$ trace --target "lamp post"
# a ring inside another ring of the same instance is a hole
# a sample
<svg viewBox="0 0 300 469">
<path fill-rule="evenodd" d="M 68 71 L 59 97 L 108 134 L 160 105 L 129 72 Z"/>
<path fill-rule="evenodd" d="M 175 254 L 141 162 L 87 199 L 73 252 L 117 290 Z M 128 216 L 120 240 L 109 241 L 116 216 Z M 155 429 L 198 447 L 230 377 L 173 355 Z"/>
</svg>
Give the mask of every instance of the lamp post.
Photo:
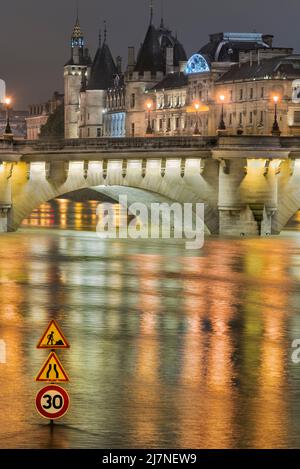
<svg viewBox="0 0 300 469">
<path fill-rule="evenodd" d="M 153 130 L 151 124 L 151 116 L 152 102 L 153 101 L 149 100 L 146 103 L 146 107 L 148 111 L 148 123 L 146 133 L 146 135 L 151 135 L 153 134 Z"/>
<path fill-rule="evenodd" d="M 4 134 L 6 136 L 12 136 L 12 133 L 10 125 L 10 116 L 9 114 L 11 102 L 11 98 L 7 97 L 5 98 L 6 116 L 6 126 Z"/>
<path fill-rule="evenodd" d="M 221 131 L 226 130 L 226 126 L 224 120 L 224 106 L 225 96 L 220 94 L 219 99 L 221 103 L 221 115 L 218 130 Z"/>
<path fill-rule="evenodd" d="M 200 135 L 199 122 L 199 115 L 200 103 L 195 101 L 194 106 L 196 113 L 196 123 L 194 131 L 194 135 Z"/>
<path fill-rule="evenodd" d="M 279 99 L 279 97 L 278 95 L 274 95 L 273 97 L 274 107 L 274 120 L 272 128 L 272 132 L 271 132 L 273 136 L 280 136 L 281 132 L 279 126 L 277 116 L 277 107 Z"/>
</svg>

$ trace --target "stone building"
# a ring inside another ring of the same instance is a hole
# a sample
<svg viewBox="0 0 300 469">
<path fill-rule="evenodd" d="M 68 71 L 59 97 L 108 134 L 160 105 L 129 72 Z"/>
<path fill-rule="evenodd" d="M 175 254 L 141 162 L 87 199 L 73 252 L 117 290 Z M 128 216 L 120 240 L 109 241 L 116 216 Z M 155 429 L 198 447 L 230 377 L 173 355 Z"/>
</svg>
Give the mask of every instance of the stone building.
<svg viewBox="0 0 300 469">
<path fill-rule="evenodd" d="M 128 137 L 192 135 L 216 135 L 219 131 L 231 134 L 255 134 L 268 135 L 272 133 L 287 135 L 299 134 L 300 128 L 300 56 L 293 53 L 293 49 L 273 47 L 273 36 L 259 33 L 219 33 L 210 35 L 208 42 L 188 58 L 182 44 L 165 25 L 163 18 L 157 28 L 153 23 L 153 8 L 151 7 L 150 22 L 144 39 L 136 58 L 134 47 L 129 47 L 127 68 L 123 73 L 121 59 L 114 60 L 107 43 L 106 30 L 103 43 L 99 39 L 99 46 L 93 64 L 84 45 L 84 39 L 77 19 L 72 38 L 72 59 L 65 67 L 65 127 L 66 138 Z"/>
<path fill-rule="evenodd" d="M 46 124 L 48 120 L 50 115 L 54 113 L 58 106 L 62 105 L 64 101 L 64 95 L 55 91 L 51 99 L 45 103 L 39 104 L 33 104 L 29 106 L 29 115 L 26 119 L 27 129 L 27 140 L 36 140 L 40 138 L 41 128 Z"/>
</svg>

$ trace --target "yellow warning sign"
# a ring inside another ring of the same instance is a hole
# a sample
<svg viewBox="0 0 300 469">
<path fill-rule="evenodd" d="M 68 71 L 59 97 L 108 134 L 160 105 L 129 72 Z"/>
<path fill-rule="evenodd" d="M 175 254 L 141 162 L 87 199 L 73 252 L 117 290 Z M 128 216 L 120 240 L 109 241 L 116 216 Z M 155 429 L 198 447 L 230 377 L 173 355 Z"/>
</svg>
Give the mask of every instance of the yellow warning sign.
<svg viewBox="0 0 300 469">
<path fill-rule="evenodd" d="M 59 326 L 55 320 L 52 320 L 46 330 L 42 337 L 37 346 L 38 349 L 62 349 L 69 348 L 70 346 L 63 334 Z"/>
<path fill-rule="evenodd" d="M 50 382 L 68 382 L 69 379 L 64 369 L 57 356 L 54 352 L 51 352 L 35 380 L 37 381 Z"/>
</svg>

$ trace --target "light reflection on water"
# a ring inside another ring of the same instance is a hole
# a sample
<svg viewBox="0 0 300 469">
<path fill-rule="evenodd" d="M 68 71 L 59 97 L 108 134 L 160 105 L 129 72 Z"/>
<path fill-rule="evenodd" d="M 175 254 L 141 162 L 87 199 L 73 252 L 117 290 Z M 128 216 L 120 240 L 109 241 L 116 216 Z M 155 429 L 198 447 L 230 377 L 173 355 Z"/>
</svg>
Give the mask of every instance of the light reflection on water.
<svg viewBox="0 0 300 469">
<path fill-rule="evenodd" d="M 0 236 L 0 339 L 6 340 L 8 363 L 0 366 L 0 447 L 183 447 L 207 448 L 218 447 L 300 447 L 300 366 L 291 362 L 291 342 L 300 336 L 300 233 L 292 232 L 275 238 L 234 240 L 208 239 L 202 251 L 185 251 L 183 242 L 105 241 L 98 239 L 95 233 L 33 229 Z M 58 319 L 73 348 L 58 353 L 72 381 L 66 386 L 70 391 L 72 403 L 71 411 L 56 427 L 51 436 L 48 425 L 34 412 L 34 397 L 39 387 L 33 380 L 48 353 L 34 348 L 48 321 L 53 318 Z"/>
<path fill-rule="evenodd" d="M 66 199 L 55 199 L 43 204 L 33 211 L 29 217 L 23 221 L 22 227 L 60 228 L 58 229 L 72 229 L 78 231 L 86 230 L 89 231 L 96 231 L 97 217 L 96 212 L 99 201 L 76 202 Z M 116 226 L 119 226 L 120 222 L 120 206 L 117 204 L 114 205 L 114 221 Z"/>
</svg>

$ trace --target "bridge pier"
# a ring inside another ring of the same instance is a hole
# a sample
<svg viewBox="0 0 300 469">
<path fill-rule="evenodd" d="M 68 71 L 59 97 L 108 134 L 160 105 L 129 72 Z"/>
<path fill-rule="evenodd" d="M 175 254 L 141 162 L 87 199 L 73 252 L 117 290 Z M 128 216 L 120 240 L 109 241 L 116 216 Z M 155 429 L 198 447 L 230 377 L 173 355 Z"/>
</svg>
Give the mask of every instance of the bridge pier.
<svg viewBox="0 0 300 469">
<path fill-rule="evenodd" d="M 12 171 L 12 164 L 0 163 L 0 233 L 8 232 L 8 220 L 9 214 L 11 210 L 12 205 L 11 190 L 11 182 L 10 182 Z"/>
<path fill-rule="evenodd" d="M 221 158 L 219 168 L 219 193 L 218 197 L 219 219 L 219 234 L 226 236 L 255 235 L 259 234 L 258 226 L 252 211 L 248 205 L 243 202 L 241 186 L 246 174 L 247 160 L 242 158 L 236 159 L 226 159 Z"/>
<path fill-rule="evenodd" d="M 220 226 L 220 235 L 231 236 L 239 236 L 244 235 L 251 236 L 255 236 L 259 235 L 263 236 L 272 234 L 272 218 L 277 209 L 278 186 L 277 169 L 278 165 L 272 162 L 268 159 L 255 159 L 239 158 L 225 159 L 221 158 L 219 170 L 219 197 L 218 202 Z"/>
</svg>

